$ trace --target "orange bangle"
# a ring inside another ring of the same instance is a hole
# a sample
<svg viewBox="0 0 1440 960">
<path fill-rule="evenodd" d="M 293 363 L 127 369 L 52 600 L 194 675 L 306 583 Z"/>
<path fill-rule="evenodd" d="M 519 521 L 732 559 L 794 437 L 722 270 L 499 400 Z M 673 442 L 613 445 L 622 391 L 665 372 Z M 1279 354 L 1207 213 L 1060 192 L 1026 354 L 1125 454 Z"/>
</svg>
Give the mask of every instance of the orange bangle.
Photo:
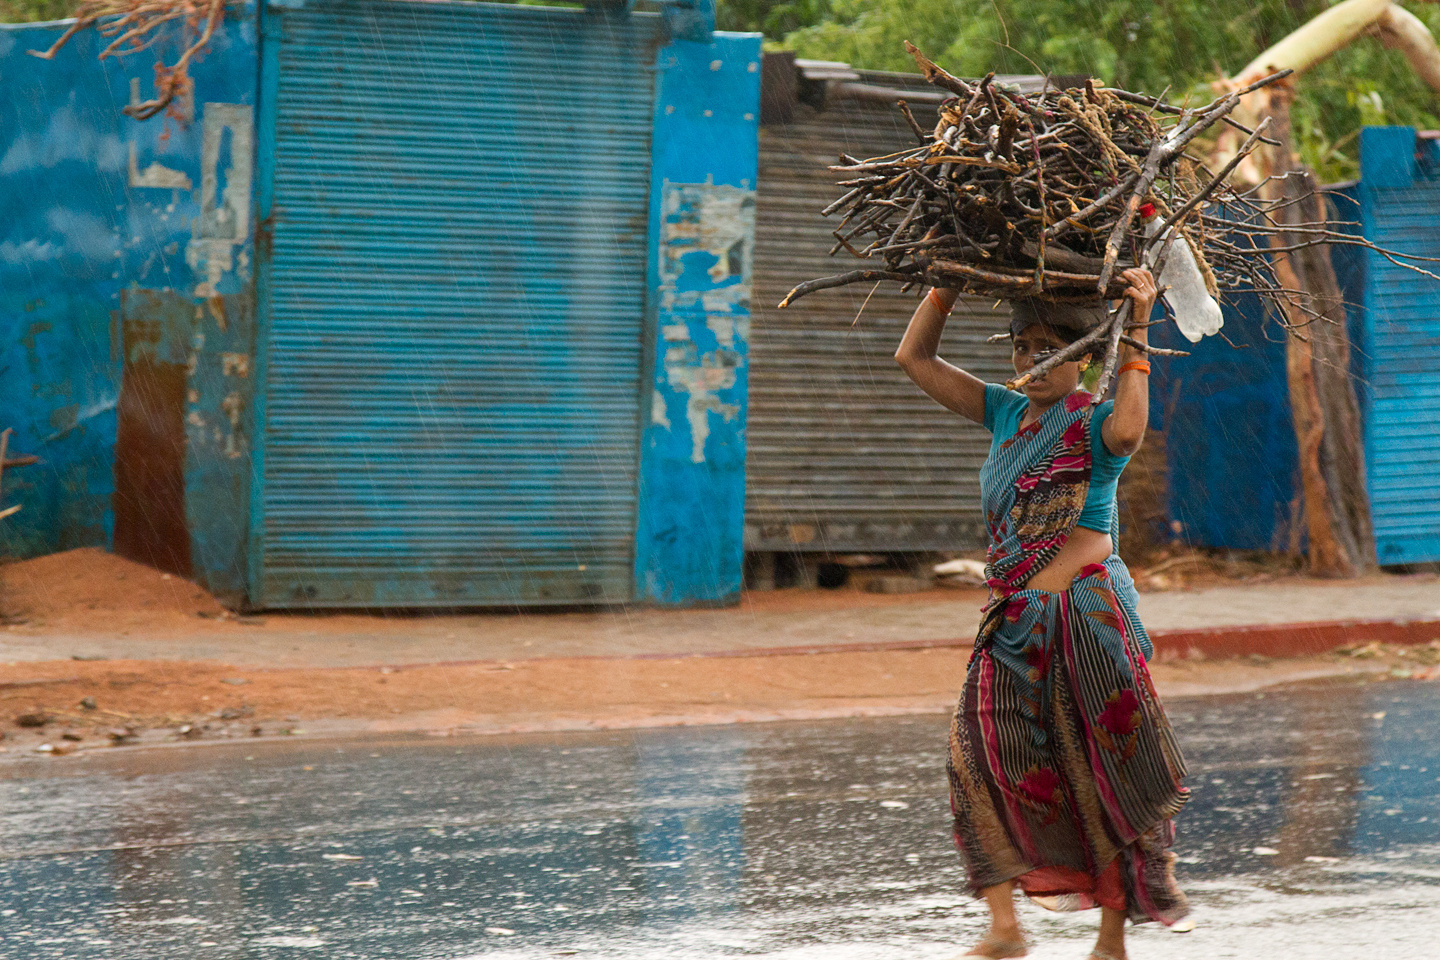
<svg viewBox="0 0 1440 960">
<path fill-rule="evenodd" d="M 1120 367 L 1119 374 L 1132 370 L 1138 370 L 1149 376 L 1151 370 L 1151 366 L 1148 360 L 1133 360 L 1126 363 Z"/>
<path fill-rule="evenodd" d="M 943 314 L 948 315 L 954 307 L 945 307 L 938 296 L 938 288 L 932 287 L 927 294 L 926 301 L 933 300 L 935 308 Z"/>
</svg>

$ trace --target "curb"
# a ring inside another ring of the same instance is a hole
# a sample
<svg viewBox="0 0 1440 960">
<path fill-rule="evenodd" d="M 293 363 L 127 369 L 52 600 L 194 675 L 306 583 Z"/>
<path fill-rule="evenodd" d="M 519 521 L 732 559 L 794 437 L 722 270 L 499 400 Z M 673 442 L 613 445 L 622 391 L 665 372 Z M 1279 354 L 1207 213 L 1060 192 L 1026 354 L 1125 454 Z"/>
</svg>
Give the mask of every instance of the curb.
<svg viewBox="0 0 1440 960">
<path fill-rule="evenodd" d="M 1415 620 L 1357 620 L 1245 625 L 1186 630 L 1150 631 L 1155 662 L 1168 662 L 1182 659 L 1219 659 L 1255 655 L 1278 659 L 1319 655 L 1348 644 L 1379 642 L 1388 644 L 1417 645 L 1440 639 L 1440 617 Z M 540 662 L 549 660 L 624 661 L 668 661 L 694 659 L 803 656 L 855 653 L 918 651 L 936 649 L 971 649 L 973 637 L 940 639 L 868 642 L 726 649 L 710 651 L 505 659 L 506 663 Z M 398 664 L 388 667 L 397 671 L 419 667 L 464 666 L 501 661 L 473 660 L 418 664 Z M 337 669 L 375 669 L 374 665 Z"/>
<path fill-rule="evenodd" d="M 1324 654 L 1344 645 L 1376 642 L 1401 645 L 1423 644 L 1440 638 L 1440 618 L 1427 618 L 1418 620 L 1358 620 L 1252 625 L 1191 630 L 1152 632 L 1151 637 L 1155 650 L 1154 660 L 1221 658 L 1251 655 L 1284 658 Z"/>
<path fill-rule="evenodd" d="M 1280 659 L 1323 654 L 1348 644 L 1377 642 L 1402 645 L 1417 645 L 1440 639 L 1440 617 L 1415 620 L 1356 620 L 1244 625 L 1185 630 L 1149 631 L 1157 663 L 1182 659 L 1217 659 L 1253 655 Z M 818 655 L 840 653 L 881 652 L 973 647 L 973 638 L 965 638 L 738 649 L 710 652 L 673 654 L 640 654 L 622 658 L 637 660 Z"/>
</svg>

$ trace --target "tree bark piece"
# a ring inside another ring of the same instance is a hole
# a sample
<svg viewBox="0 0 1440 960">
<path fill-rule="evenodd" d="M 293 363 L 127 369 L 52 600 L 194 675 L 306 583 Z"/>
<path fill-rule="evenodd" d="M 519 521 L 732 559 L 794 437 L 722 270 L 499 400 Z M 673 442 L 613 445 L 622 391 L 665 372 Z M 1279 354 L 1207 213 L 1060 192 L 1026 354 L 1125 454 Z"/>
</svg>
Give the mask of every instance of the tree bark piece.
<svg viewBox="0 0 1440 960">
<path fill-rule="evenodd" d="M 1327 247 L 1311 246 L 1294 252 L 1295 237 L 1284 233 L 1270 235 L 1276 274 L 1288 294 L 1275 300 L 1293 327 L 1304 329 L 1304 336 L 1287 337 L 1287 373 L 1304 501 L 1304 517 L 1309 539 L 1308 564 L 1314 575 L 1351 578 L 1375 566 L 1375 548 L 1365 481 L 1357 399 L 1349 374 L 1349 348 L 1343 302 Z M 1270 121 L 1270 132 L 1283 146 L 1269 149 L 1271 176 L 1260 188 L 1268 199 L 1293 201 L 1277 212 L 1283 226 L 1317 222 L 1324 215 L 1313 177 L 1299 165 L 1291 149 L 1292 136 L 1289 114 L 1293 91 L 1286 86 L 1269 89 L 1262 112 Z"/>
<path fill-rule="evenodd" d="M 1440 92 L 1440 49 L 1425 23 L 1404 8 L 1392 3 L 1382 13 L 1369 30 L 1386 48 L 1398 50 L 1404 55 L 1416 72 L 1432 90 Z"/>
</svg>

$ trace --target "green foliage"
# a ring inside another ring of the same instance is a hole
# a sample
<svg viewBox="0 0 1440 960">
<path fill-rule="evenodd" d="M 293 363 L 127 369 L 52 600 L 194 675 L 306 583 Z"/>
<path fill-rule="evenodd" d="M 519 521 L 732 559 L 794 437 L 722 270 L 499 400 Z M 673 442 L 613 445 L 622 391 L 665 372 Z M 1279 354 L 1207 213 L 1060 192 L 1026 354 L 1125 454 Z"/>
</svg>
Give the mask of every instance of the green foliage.
<svg viewBox="0 0 1440 960">
<path fill-rule="evenodd" d="M 63 19 L 72 15 L 75 4 L 72 0 L 0 0 L 0 23 L 16 23 L 49 21 Z"/>
<path fill-rule="evenodd" d="M 1323 0 L 885 0 L 832 0 L 823 6 L 816 1 L 814 21 L 785 34 L 783 44 L 803 57 L 845 61 L 861 68 L 914 71 L 902 43 L 909 39 L 952 72 L 972 77 L 987 73 L 1086 73 L 1118 86 L 1165 96 L 1174 103 L 1209 100 L 1211 80 L 1244 68 L 1252 58 L 1327 7 Z M 1380 123 L 1440 127 L 1440 104 L 1401 55 L 1363 37 L 1301 78 L 1293 116 L 1299 147 L 1305 160 L 1327 181 L 1352 177 L 1357 173 L 1356 138 L 1361 124 Z M 1440 34 L 1440 7 L 1416 3 L 1412 11 Z M 747 3 L 722 1 L 722 8 L 739 15 L 745 9 L 783 6 L 756 0 Z"/>
<path fill-rule="evenodd" d="M 780 41 L 789 33 L 820 22 L 829 14 L 830 0 L 719 0 L 716 17 L 717 29 L 729 31 L 762 32 L 769 41 Z"/>
</svg>

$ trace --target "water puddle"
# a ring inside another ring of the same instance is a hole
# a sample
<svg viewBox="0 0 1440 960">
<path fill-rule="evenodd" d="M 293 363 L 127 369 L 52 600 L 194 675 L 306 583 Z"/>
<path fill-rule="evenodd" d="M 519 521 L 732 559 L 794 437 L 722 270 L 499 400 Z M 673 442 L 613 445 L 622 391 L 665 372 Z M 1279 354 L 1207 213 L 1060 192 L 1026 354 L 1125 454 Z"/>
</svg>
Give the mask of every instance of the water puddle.
<svg viewBox="0 0 1440 960">
<path fill-rule="evenodd" d="M 81 960 L 247 958 L 436 958 L 647 957 L 921 958 L 953 956 L 983 930 L 983 911 L 961 892 L 961 872 L 949 838 L 943 774 L 944 717 L 926 717 L 495 739 L 233 746 L 115 753 L 7 764 L 0 777 L 0 957 Z M 1170 709 L 1191 763 L 1194 798 L 1179 820 L 1180 876 L 1195 905 L 1196 930 L 1181 936 L 1150 924 L 1134 930 L 1133 958 L 1434 958 L 1440 938 L 1440 703 L 1434 684 L 1383 683 L 1173 702 Z M 1023 907 L 1039 960 L 1082 957 L 1097 916 L 1047 913 Z"/>
</svg>

